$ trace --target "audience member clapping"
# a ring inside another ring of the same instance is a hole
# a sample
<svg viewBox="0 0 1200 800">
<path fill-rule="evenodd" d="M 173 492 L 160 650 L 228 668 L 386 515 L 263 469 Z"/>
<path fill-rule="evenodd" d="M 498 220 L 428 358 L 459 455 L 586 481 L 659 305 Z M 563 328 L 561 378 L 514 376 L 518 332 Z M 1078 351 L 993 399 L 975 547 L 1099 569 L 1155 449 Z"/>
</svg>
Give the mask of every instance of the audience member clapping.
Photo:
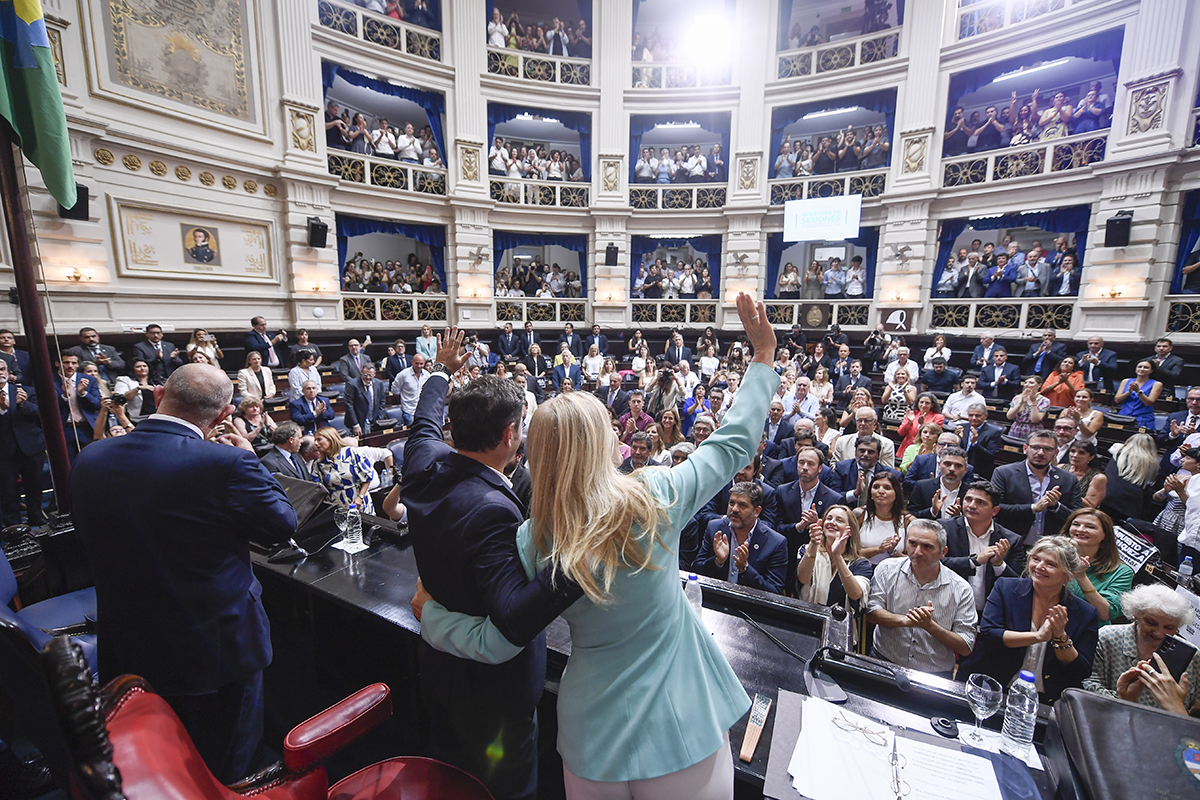
<svg viewBox="0 0 1200 800">
<path fill-rule="evenodd" d="M 360 448 L 350 446 L 333 427 L 323 427 L 316 431 L 314 438 L 320 457 L 315 466 L 315 473 L 329 492 L 330 501 L 342 507 L 356 504 L 361 513 L 373 513 L 373 505 L 368 491 L 375 472 L 371 458 Z"/>
</svg>

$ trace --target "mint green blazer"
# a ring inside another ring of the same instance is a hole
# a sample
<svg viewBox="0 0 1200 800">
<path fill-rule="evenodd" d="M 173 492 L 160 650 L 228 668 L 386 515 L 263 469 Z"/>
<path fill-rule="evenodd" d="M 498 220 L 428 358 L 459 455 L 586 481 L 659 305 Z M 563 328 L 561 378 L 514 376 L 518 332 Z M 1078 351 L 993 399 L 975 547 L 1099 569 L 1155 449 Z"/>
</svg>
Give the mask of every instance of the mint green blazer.
<svg viewBox="0 0 1200 800">
<path fill-rule="evenodd" d="M 779 376 L 768 366 L 752 363 L 722 426 L 683 464 L 669 469 L 647 469 L 637 473 L 668 512 L 669 525 L 652 555 L 655 570 L 619 571 L 611 589 L 612 602 L 599 607 L 584 596 L 563 613 L 572 634 L 572 652 L 561 680 L 558 704 L 558 748 L 565 765 L 574 775 L 593 781 L 631 781 L 670 774 L 700 762 L 722 748 L 724 733 L 750 708 L 750 700 L 722 652 L 685 597 L 678 572 L 676 551 L 682 526 L 742 468 L 753 460 Z M 520 653 L 487 620 L 448 611 L 432 600 L 422 610 L 421 635 L 433 648 L 486 663 L 500 663 Z M 518 530 L 517 543 L 527 575 L 533 578 L 537 556 L 528 521 Z"/>
</svg>

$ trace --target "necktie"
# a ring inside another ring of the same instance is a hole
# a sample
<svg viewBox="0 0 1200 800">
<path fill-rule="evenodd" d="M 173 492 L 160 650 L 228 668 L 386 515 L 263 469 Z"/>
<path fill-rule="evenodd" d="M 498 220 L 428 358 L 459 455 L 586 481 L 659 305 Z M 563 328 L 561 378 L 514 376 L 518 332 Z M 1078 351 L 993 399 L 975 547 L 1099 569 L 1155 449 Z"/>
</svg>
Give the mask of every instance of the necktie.
<svg viewBox="0 0 1200 800">
<path fill-rule="evenodd" d="M 968 427 L 967 436 L 966 447 L 965 449 L 969 450 L 973 444 L 972 429 Z"/>
<path fill-rule="evenodd" d="M 361 368 L 361 359 L 360 357 L 357 353 L 355 356 L 355 364 L 360 370 Z"/>
<path fill-rule="evenodd" d="M 1194 428 L 1198 427 L 1197 426 L 1198 418 L 1196 414 L 1190 414 L 1187 421 L 1187 426 Z"/>
<path fill-rule="evenodd" d="M 374 394 L 373 387 L 369 386 L 367 387 L 368 407 L 368 423 L 374 419 L 374 414 L 373 410 L 374 406 Z"/>
<path fill-rule="evenodd" d="M 613 404 L 615 399 L 615 392 L 610 390 L 608 399 L 607 404 L 610 408 Z"/>
<path fill-rule="evenodd" d="M 298 474 L 301 479 L 307 479 L 308 475 L 303 463 L 298 454 L 292 454 L 291 458 Z"/>
</svg>

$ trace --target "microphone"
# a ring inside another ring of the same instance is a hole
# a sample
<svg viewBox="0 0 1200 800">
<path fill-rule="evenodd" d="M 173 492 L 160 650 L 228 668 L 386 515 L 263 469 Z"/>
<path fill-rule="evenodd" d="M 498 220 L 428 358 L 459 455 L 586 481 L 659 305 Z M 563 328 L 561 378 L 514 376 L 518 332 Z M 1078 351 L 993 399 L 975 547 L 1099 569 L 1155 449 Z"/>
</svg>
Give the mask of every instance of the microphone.
<svg viewBox="0 0 1200 800">
<path fill-rule="evenodd" d="M 836 681 L 820 670 L 820 664 L 832 661 L 843 662 L 847 659 L 855 659 L 871 666 L 873 671 L 888 676 L 901 691 L 910 691 L 912 684 L 910 678 L 903 672 L 890 665 L 830 646 L 826 646 L 817 650 L 806 667 L 804 678 L 808 694 L 835 703 L 846 703 L 846 695 Z"/>
</svg>

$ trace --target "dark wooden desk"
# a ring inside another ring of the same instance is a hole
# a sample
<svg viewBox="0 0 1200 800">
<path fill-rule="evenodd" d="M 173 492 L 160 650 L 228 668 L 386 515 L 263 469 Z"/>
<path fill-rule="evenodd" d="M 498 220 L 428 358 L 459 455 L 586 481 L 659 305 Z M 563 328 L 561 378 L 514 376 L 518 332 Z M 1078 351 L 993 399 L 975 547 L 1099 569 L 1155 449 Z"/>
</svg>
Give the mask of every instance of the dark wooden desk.
<svg viewBox="0 0 1200 800">
<path fill-rule="evenodd" d="M 369 550 L 353 556 L 331 547 L 296 564 L 269 564 L 263 555 L 253 555 L 255 568 L 264 586 L 264 599 L 276 634 L 294 624 L 310 625 L 317 673 L 347 682 L 346 691 L 365 681 L 384 680 L 397 693 L 397 714 L 405 714 L 415 743 L 424 720 L 417 691 L 416 646 L 420 628 L 409 607 L 418 575 L 414 555 L 403 537 L 386 533 L 373 536 Z M 804 694 L 803 665 L 741 616 L 745 613 L 802 658 L 808 659 L 823 645 L 845 646 L 847 622 L 834 619 L 825 608 L 701 577 L 704 594 L 704 619 L 749 695 L 762 694 L 776 700 L 780 689 Z M 891 724 L 910 725 L 918 719 L 929 732 L 928 717 L 944 714 L 964 722 L 972 719 L 960 684 L 907 671 L 914 685 L 907 692 L 899 689 L 892 678 L 872 671 L 872 666 L 848 663 L 830 665 L 829 670 L 851 695 L 850 708 Z M 772 711 L 751 763 L 738 760 L 746 723 L 745 716 L 729 731 L 740 796 L 761 796 L 775 715 Z M 547 695 L 556 694 L 560 676 L 572 649 L 568 626 L 560 617 L 547 628 Z M 282 664 L 278 654 L 266 677 L 284 669 L 310 669 L 306 664 Z M 281 724 L 294 724 L 314 712 L 301 702 L 294 723 L 282 719 Z M 542 717 L 545 740 L 555 723 L 544 707 Z M 543 747 L 543 776 L 554 773 Z"/>
</svg>

